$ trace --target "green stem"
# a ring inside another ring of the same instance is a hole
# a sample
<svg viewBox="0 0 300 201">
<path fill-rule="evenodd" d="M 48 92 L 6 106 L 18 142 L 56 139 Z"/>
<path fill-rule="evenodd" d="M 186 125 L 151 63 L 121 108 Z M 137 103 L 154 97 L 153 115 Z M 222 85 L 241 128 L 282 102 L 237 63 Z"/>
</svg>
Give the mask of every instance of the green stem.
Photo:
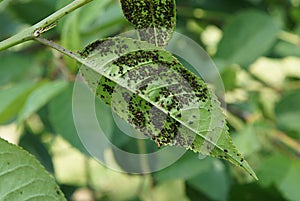
<svg viewBox="0 0 300 201">
<path fill-rule="evenodd" d="M 286 31 L 281 31 L 280 35 L 279 33 L 279 38 L 282 40 L 287 42 L 298 46 L 299 44 L 300 46 L 300 36 L 297 35 Z"/>
<path fill-rule="evenodd" d="M 83 59 L 78 55 L 76 53 L 72 52 L 71 51 L 66 49 L 50 40 L 44 38 L 38 37 L 34 39 L 39 42 L 40 42 L 40 43 L 50 47 L 70 57 L 81 63 L 84 63 Z"/>
<path fill-rule="evenodd" d="M 272 85 L 268 83 L 255 74 L 250 71 L 248 71 L 248 75 L 252 77 L 251 78 L 265 86 L 265 87 L 270 88 L 276 92 L 280 94 L 281 92 L 282 94 L 282 89 Z"/>
<path fill-rule="evenodd" d="M 280 131 L 274 130 L 273 132 L 274 134 L 272 138 L 277 141 L 280 141 L 281 142 L 288 147 L 293 150 L 298 154 L 296 155 L 300 155 L 300 141 L 294 139 L 290 137 L 286 134 Z"/>
<path fill-rule="evenodd" d="M 146 174 L 150 172 L 149 168 L 148 159 L 143 155 L 147 152 L 144 140 L 138 140 L 138 147 L 141 154 L 140 161 L 141 159 L 141 165 L 143 172 L 143 174 Z"/>
<path fill-rule="evenodd" d="M 62 8 L 46 18 L 36 24 L 5 40 L 0 42 L 0 51 L 11 47 L 29 40 L 31 40 L 37 37 L 42 33 L 54 27 L 53 24 L 58 20 L 74 10 L 94 0 L 74 0 L 73 2 Z"/>
<path fill-rule="evenodd" d="M 229 124 L 237 131 L 241 131 L 245 126 L 245 125 L 242 120 L 241 120 L 230 112 L 228 109 L 226 112 L 227 119 Z"/>
</svg>

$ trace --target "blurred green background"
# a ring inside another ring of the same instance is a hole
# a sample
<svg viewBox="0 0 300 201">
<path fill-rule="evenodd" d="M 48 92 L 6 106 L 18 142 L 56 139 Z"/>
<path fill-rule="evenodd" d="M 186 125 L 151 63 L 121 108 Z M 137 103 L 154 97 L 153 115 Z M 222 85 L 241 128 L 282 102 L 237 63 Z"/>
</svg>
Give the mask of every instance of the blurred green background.
<svg viewBox="0 0 300 201">
<path fill-rule="evenodd" d="M 209 158 L 200 161 L 195 153 L 188 152 L 177 162 L 164 170 L 148 175 L 129 175 L 113 171 L 102 166 L 89 156 L 77 136 L 72 117 L 71 103 L 73 83 L 78 69 L 76 62 L 51 49 L 34 42 L 27 42 L 0 53 L 0 136 L 18 144 L 36 156 L 49 172 L 53 174 L 68 199 L 79 201 L 97 200 L 114 201 L 181 201 L 185 200 L 198 201 L 219 201 L 300 200 L 300 57 L 300 0 L 177 0 L 177 31 L 191 38 L 202 46 L 214 60 L 222 77 L 226 89 L 225 98 L 227 105 L 226 114 L 234 142 L 245 156 L 259 177 L 259 181 L 254 181 L 239 168 L 221 160 Z M 56 28 L 48 32 L 44 36 L 75 52 L 97 39 L 115 35 L 133 29 L 123 16 L 118 1 L 108 0 L 96 0 L 60 20 Z M 37 22 L 72 1 L 57 0 L 5 0 L 0 3 L 0 41 Z M 105 118 L 113 135 L 112 139 L 122 150 L 137 150 L 136 140 L 126 137 L 115 124 L 111 118 Z M 103 112 L 109 113 L 109 109 L 105 107 Z M 111 154 L 111 160 L 118 160 Z M 156 145 L 149 141 L 150 147 Z"/>
</svg>

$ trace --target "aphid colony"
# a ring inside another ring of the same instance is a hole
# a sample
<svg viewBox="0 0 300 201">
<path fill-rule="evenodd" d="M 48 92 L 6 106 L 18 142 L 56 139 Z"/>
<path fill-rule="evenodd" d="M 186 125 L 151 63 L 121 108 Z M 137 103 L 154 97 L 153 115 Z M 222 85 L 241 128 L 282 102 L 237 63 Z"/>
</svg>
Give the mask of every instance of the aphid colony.
<svg viewBox="0 0 300 201">
<path fill-rule="evenodd" d="M 175 2 L 171 1 L 164 1 L 158 0 L 152 1 L 145 1 L 135 0 L 127 1 L 121 0 L 122 9 L 125 16 L 128 21 L 132 23 L 139 32 L 140 38 L 142 41 L 146 41 L 152 44 L 159 46 L 166 46 L 169 39 L 170 39 L 175 26 L 176 19 L 176 15 Z"/>
<path fill-rule="evenodd" d="M 182 67 L 180 63 L 169 53 L 158 49 L 148 50 L 138 50 L 129 53 L 125 53 L 130 45 L 118 38 L 116 39 L 108 39 L 93 43 L 83 51 L 82 55 L 88 55 L 93 51 L 97 50 L 97 54 L 99 54 L 103 57 L 110 54 L 114 54 L 116 59 L 106 64 L 103 68 L 108 77 L 100 76 L 98 81 L 89 84 L 96 84 L 96 95 L 106 103 L 112 106 L 112 108 L 119 116 L 132 125 L 138 130 L 159 144 L 165 145 L 168 144 L 194 149 L 193 140 L 196 134 L 183 126 L 182 123 L 192 127 L 195 123 L 195 130 L 199 120 L 199 114 L 187 119 L 182 119 L 182 112 L 193 105 L 202 109 L 206 108 L 209 95 L 206 85 L 200 78 L 196 78 L 192 73 Z M 110 77 L 117 79 L 126 84 L 127 87 L 119 87 Z M 113 98 L 115 93 L 119 93 L 118 98 Z M 210 110 L 210 106 L 205 110 Z"/>
</svg>

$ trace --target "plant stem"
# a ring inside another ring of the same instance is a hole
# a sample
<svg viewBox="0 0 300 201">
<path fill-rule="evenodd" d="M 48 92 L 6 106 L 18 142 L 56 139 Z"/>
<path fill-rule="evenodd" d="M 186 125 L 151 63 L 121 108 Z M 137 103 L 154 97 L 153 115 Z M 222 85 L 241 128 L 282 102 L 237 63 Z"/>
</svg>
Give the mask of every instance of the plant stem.
<svg viewBox="0 0 300 201">
<path fill-rule="evenodd" d="M 54 42 L 50 40 L 44 38 L 38 37 L 34 39 L 39 42 L 40 42 L 40 43 L 50 47 L 70 57 L 74 59 L 79 62 L 84 63 L 84 62 L 81 57 L 74 53 L 75 52 L 71 52 L 71 51 L 66 49 Z"/>
<path fill-rule="evenodd" d="M 282 89 L 277 87 L 278 86 L 273 86 L 273 85 L 268 83 L 255 74 L 250 71 L 248 71 L 248 75 L 252 77 L 251 78 L 260 83 L 266 87 L 271 89 L 280 94 L 282 93 Z"/>
<path fill-rule="evenodd" d="M 145 143 L 143 140 L 139 140 L 137 141 L 138 145 L 138 148 L 140 152 L 141 156 L 140 154 L 141 158 L 140 156 L 142 170 L 144 175 L 145 174 L 146 174 L 150 172 L 149 168 L 148 159 L 143 155 L 146 154 L 146 150 L 147 152 L 146 148 Z"/>
<path fill-rule="evenodd" d="M 62 8 L 49 16 L 36 24 L 5 40 L 0 42 L 0 51 L 11 47 L 29 40 L 31 40 L 37 37 L 42 33 L 54 27 L 53 24 L 58 20 L 74 10 L 94 0 L 74 0 L 73 2 Z"/>
<path fill-rule="evenodd" d="M 245 125 L 242 120 L 241 120 L 238 118 L 228 110 L 226 110 L 226 114 L 228 122 L 236 131 L 241 131 L 245 126 Z"/>
<path fill-rule="evenodd" d="M 280 35 L 279 33 L 279 38 L 282 40 L 295 45 L 300 45 L 300 37 L 296 34 L 291 33 L 286 31 L 281 31 Z"/>
<path fill-rule="evenodd" d="M 277 140 L 281 142 L 296 152 L 299 157 L 300 155 L 300 141 L 298 141 L 290 137 L 284 133 L 280 131 L 274 130 L 276 131 L 272 131 L 276 134 L 273 137 L 273 139 Z"/>
</svg>

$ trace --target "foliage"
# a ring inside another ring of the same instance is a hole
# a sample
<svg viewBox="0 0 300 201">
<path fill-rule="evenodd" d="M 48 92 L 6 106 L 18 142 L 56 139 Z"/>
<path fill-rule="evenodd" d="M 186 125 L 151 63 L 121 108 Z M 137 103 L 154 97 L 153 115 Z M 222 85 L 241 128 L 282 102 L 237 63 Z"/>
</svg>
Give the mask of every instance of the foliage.
<svg viewBox="0 0 300 201">
<path fill-rule="evenodd" d="M 55 177 L 65 195 L 73 194 L 73 200 L 83 187 L 97 200 L 173 200 L 299 200 L 299 159 L 300 153 L 299 144 L 299 89 L 300 71 L 299 48 L 300 20 L 298 15 L 299 1 L 258 1 L 246 0 L 229 2 L 217 0 L 201 1 L 177 0 L 177 31 L 183 33 L 202 45 L 213 58 L 218 67 L 226 89 L 227 114 L 229 125 L 229 129 L 234 142 L 258 174 L 259 181 L 255 182 L 239 168 L 232 166 L 217 159 L 209 158 L 202 160 L 197 159 L 193 153 L 188 152 L 172 166 L 148 176 L 130 176 L 108 170 L 94 163 L 77 137 L 72 117 L 71 108 L 72 85 L 78 69 L 77 64 L 59 53 L 30 42 L 0 53 L 1 64 L 0 69 L 0 121 L 4 128 L 18 124 L 21 137 L 19 144 L 33 154 Z M 120 2 L 108 0 L 95 0 L 58 21 L 57 28 L 46 33 L 45 37 L 56 41 L 72 51 L 78 51 L 91 42 L 106 37 L 111 37 L 133 28 L 123 18 Z M 0 3 L 1 40 L 42 19 L 64 5 L 59 1 L 4 1 Z M 106 124 L 110 125 L 111 137 L 121 149 L 130 150 L 138 149 L 135 141 L 123 134 L 111 118 L 106 118 Z M 109 109 L 102 105 L 104 113 L 110 113 Z M 169 55 L 162 50 L 159 54 Z M 109 155 L 110 160 L 114 159 L 113 154 Z M 68 159 L 67 154 L 73 154 Z M 1 136 L 5 134 L 1 129 Z"/>
<path fill-rule="evenodd" d="M 111 106 L 113 111 L 126 122 L 149 138 L 155 141 L 158 145 L 170 145 L 181 146 L 199 153 L 225 159 L 236 165 L 244 168 L 250 175 L 256 177 L 254 172 L 236 149 L 232 142 L 227 129 L 224 116 L 220 108 L 220 104 L 215 96 L 208 88 L 202 79 L 185 69 L 179 61 L 164 49 L 159 49 L 155 46 L 135 40 L 121 37 L 116 37 L 95 42 L 87 47 L 81 54 L 85 55 L 87 66 L 81 70 L 82 75 L 93 90 L 95 94 L 107 104 Z M 129 108 L 129 111 L 125 111 L 124 108 Z M 125 47 L 121 49 L 117 47 Z"/>
<path fill-rule="evenodd" d="M 59 188 L 56 184 L 53 178 L 40 164 L 36 159 L 20 148 L 8 143 L 0 138 L 0 152 L 2 164 L 1 163 L 0 180 L 1 187 L 0 196 L 1 200 L 27 200 L 31 199 L 54 200 L 65 200 L 63 195 Z"/>
</svg>

